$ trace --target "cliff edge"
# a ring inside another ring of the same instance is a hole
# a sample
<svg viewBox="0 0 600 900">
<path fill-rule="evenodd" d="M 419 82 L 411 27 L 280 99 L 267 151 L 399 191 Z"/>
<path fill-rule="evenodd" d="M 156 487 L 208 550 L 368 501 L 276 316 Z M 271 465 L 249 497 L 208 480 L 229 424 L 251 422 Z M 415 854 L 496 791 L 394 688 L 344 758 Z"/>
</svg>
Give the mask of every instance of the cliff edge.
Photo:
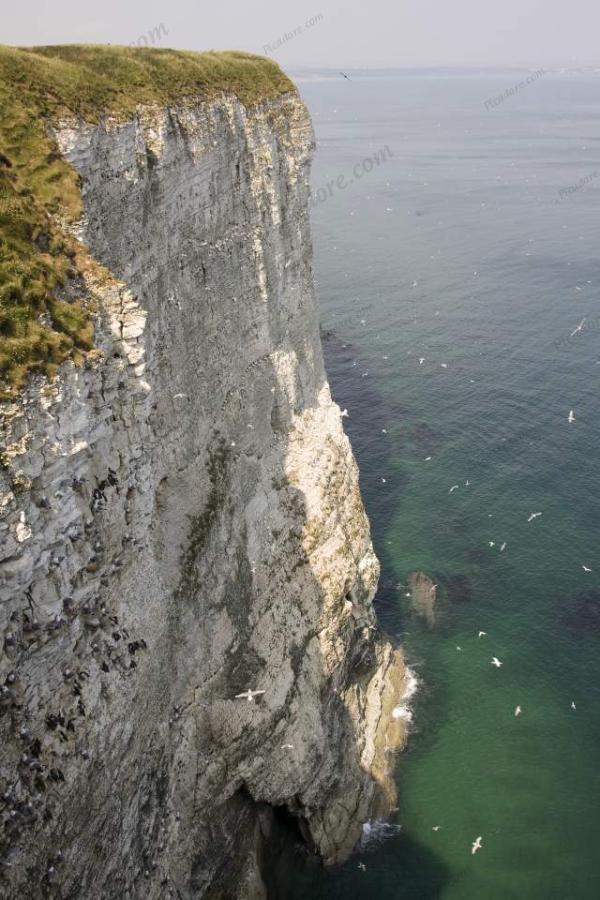
<svg viewBox="0 0 600 900">
<path fill-rule="evenodd" d="M 307 111 L 275 65 L 243 54 L 223 56 L 224 73 L 209 81 L 211 56 L 97 47 L 10 51 L 4 74 L 39 63 L 40 71 L 65 63 L 78 91 L 30 87 L 44 107 L 36 122 L 18 121 L 34 134 L 30 152 L 2 141 L 0 217 L 14 259 L 36 264 L 37 296 L 26 274 L 0 269 L 0 368 L 7 382 L 0 414 L 0 896 L 14 898 L 263 897 L 259 860 L 275 807 L 294 817 L 306 842 L 329 863 L 347 858 L 368 818 L 386 814 L 395 801 L 389 750 L 403 743 L 402 722 L 391 715 L 406 676 L 401 656 L 379 633 L 372 605 L 379 572 L 359 491 L 357 469 L 324 373 L 313 288 L 308 208 L 312 131 Z M 32 182 L 40 133 L 51 149 L 55 182 Z M 107 76 L 119 55 L 138 72 L 131 91 Z M 44 357 L 34 341 L 57 348 L 50 371 Z M 170 90 L 161 66 L 175 66 L 179 78 Z M 193 88 L 187 66 L 202 68 L 204 80 Z M 264 691 L 251 701 L 235 697 L 248 689 Z"/>
</svg>

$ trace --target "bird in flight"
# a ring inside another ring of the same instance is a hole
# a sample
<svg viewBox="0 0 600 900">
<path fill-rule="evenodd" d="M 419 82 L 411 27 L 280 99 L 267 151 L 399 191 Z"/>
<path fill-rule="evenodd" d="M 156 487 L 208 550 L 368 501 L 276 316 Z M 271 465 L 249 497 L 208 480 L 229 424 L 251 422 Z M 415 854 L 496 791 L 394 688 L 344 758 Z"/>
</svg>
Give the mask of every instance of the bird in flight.
<svg viewBox="0 0 600 900">
<path fill-rule="evenodd" d="M 246 691 L 235 695 L 235 699 L 245 699 L 249 702 L 253 702 L 255 697 L 264 694 L 266 690 L 252 690 L 250 689 Z"/>
<path fill-rule="evenodd" d="M 341 412 L 341 417 L 349 417 L 349 414 L 347 409 L 343 409 Z"/>
<path fill-rule="evenodd" d="M 522 710 L 521 706 L 519 705 L 517 705 L 514 713 L 515 717 L 519 716 L 521 714 Z"/>
<path fill-rule="evenodd" d="M 582 564 L 582 567 L 584 571 L 588 573 L 592 572 L 592 569 Z"/>
<path fill-rule="evenodd" d="M 490 547 L 491 547 L 495 546 L 495 542 L 494 541 L 490 541 L 488 542 Z"/>
<path fill-rule="evenodd" d="M 359 862 L 357 867 L 363 871 L 366 871 L 366 866 L 363 862 Z"/>
<path fill-rule="evenodd" d="M 580 323 L 573 331 L 570 335 L 570 337 L 572 337 L 576 334 L 581 332 L 586 321 L 586 320 L 585 316 L 581 321 Z"/>
<path fill-rule="evenodd" d="M 527 521 L 530 522 L 536 518 L 542 515 L 542 512 L 537 512 L 535 513 L 531 513 Z"/>
<path fill-rule="evenodd" d="M 482 638 L 480 637 L 485 636 L 488 634 L 485 631 L 481 630 L 478 633 L 478 638 Z"/>
<path fill-rule="evenodd" d="M 455 490 L 459 488 L 459 485 L 455 485 L 450 488 L 449 493 L 451 493 Z"/>
<path fill-rule="evenodd" d="M 419 358 L 419 365 L 422 365 L 424 363 L 425 359 L 426 358 Z"/>
<path fill-rule="evenodd" d="M 291 749 L 295 749 L 294 748 L 292 744 L 286 743 L 287 744 L 282 745 L 281 749 L 285 749 L 287 750 Z"/>
<path fill-rule="evenodd" d="M 482 836 L 478 836 L 476 840 L 472 843 L 472 847 L 471 852 L 473 856 L 482 846 Z"/>
<path fill-rule="evenodd" d="M 568 416 L 568 422 L 571 423 L 575 422 L 576 420 L 573 409 L 571 409 Z"/>
<path fill-rule="evenodd" d="M 576 710 L 576 706 L 574 701 L 571 701 L 571 705 L 570 703 L 571 709 Z"/>
<path fill-rule="evenodd" d="M 500 550 L 502 553 L 505 549 L 507 545 L 506 542 L 503 542 L 500 548 Z"/>
<path fill-rule="evenodd" d="M 340 72 L 340 76 L 341 75 L 348 80 L 352 80 L 345 74 L 346 73 Z"/>
<path fill-rule="evenodd" d="M 500 668 L 503 664 L 497 657 L 493 657 L 491 661 L 491 664 L 498 668 Z"/>
<path fill-rule="evenodd" d="M 437 825 L 432 827 L 432 831 L 437 832 L 442 827 L 439 825 Z"/>
</svg>

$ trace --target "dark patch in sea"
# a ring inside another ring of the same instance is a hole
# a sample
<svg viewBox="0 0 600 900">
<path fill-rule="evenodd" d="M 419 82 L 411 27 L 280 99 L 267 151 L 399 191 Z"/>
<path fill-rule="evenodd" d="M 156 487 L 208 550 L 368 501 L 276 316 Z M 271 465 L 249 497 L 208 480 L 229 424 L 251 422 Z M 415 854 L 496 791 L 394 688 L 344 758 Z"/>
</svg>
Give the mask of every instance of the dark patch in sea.
<svg viewBox="0 0 600 900">
<path fill-rule="evenodd" d="M 489 560 L 489 552 L 486 548 L 482 547 L 473 547 L 468 549 L 465 553 L 467 560 L 474 563 L 480 563 Z"/>
<path fill-rule="evenodd" d="M 446 599 L 452 603 L 459 603 L 471 601 L 473 597 L 473 588 L 471 578 L 464 574 L 448 575 L 442 574 L 438 574 L 435 579 L 441 588 Z"/>
<path fill-rule="evenodd" d="M 579 593 L 565 604 L 561 617 L 563 625 L 576 637 L 583 637 L 600 633 L 600 590 L 593 589 L 588 591 Z"/>
<path fill-rule="evenodd" d="M 412 438 L 414 443 L 419 451 L 425 453 L 431 453 L 438 447 L 440 438 L 438 434 L 425 422 L 419 422 L 414 428 L 412 432 Z"/>
</svg>

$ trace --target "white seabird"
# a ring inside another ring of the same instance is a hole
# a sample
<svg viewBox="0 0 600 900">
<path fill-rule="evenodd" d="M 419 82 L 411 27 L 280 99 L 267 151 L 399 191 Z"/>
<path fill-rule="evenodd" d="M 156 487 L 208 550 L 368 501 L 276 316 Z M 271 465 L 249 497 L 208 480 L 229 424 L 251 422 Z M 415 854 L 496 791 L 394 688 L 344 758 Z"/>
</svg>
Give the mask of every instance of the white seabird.
<svg viewBox="0 0 600 900">
<path fill-rule="evenodd" d="M 517 717 L 521 714 L 522 710 L 521 706 L 519 705 L 517 705 L 514 713 L 515 717 Z"/>
<path fill-rule="evenodd" d="M 472 844 L 471 852 L 473 856 L 482 846 L 482 836 L 478 836 L 476 840 L 472 843 Z"/>
<path fill-rule="evenodd" d="M 455 485 L 450 488 L 449 493 L 451 493 L 455 490 L 459 488 L 459 485 Z"/>
<path fill-rule="evenodd" d="M 571 409 L 568 416 L 568 422 L 571 423 L 575 422 L 576 420 L 573 409 Z"/>
<path fill-rule="evenodd" d="M 235 699 L 245 699 L 249 702 L 253 702 L 255 697 L 260 695 L 265 694 L 266 690 L 253 690 L 249 689 L 246 691 L 235 695 Z"/>
<path fill-rule="evenodd" d="M 487 632 L 480 630 L 478 633 L 478 638 L 480 638 L 487 635 Z"/>
<path fill-rule="evenodd" d="M 589 573 L 592 572 L 592 569 L 582 564 L 582 568 L 585 572 Z"/>
<path fill-rule="evenodd" d="M 542 515 L 542 512 L 537 512 L 535 513 L 531 513 L 527 521 L 530 522 L 536 518 Z"/>
<path fill-rule="evenodd" d="M 349 414 L 347 409 L 343 409 L 341 412 L 341 417 L 349 417 Z"/>
<path fill-rule="evenodd" d="M 586 321 L 586 317 L 584 317 L 581 321 L 580 323 L 573 331 L 570 335 L 570 337 L 572 337 L 576 334 L 581 332 Z"/>
<path fill-rule="evenodd" d="M 500 668 L 503 664 L 497 657 L 493 657 L 491 661 L 491 664 L 498 668 Z"/>
</svg>

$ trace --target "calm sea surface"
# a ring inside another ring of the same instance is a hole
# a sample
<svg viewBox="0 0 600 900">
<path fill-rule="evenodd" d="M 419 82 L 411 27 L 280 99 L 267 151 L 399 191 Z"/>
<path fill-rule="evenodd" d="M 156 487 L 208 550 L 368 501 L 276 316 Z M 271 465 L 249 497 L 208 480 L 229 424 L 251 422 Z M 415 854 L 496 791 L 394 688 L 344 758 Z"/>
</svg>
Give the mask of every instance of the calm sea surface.
<svg viewBox="0 0 600 900">
<path fill-rule="evenodd" d="M 520 74 L 450 75 L 415 73 L 301 81 L 299 86 L 313 117 L 318 145 L 313 172 L 313 191 L 323 188 L 312 212 L 316 275 L 327 365 L 334 398 L 350 412 L 345 424 L 359 462 L 363 492 L 383 573 L 377 603 L 381 625 L 400 642 L 421 684 L 414 698 L 411 743 L 396 765 L 400 804 L 393 829 L 373 828 L 364 848 L 343 867 L 326 874 L 290 844 L 273 870 L 276 897 L 303 900 L 514 900 L 599 900 L 600 887 L 600 77 L 548 74 L 493 109 L 483 104 L 523 78 Z M 411 611 L 404 583 L 418 569 L 438 582 L 437 622 L 431 627 Z M 362 162 L 387 147 L 392 154 L 378 165 Z M 481 834 L 483 848 L 473 857 L 470 844 Z M 344 187 L 326 188 L 342 174 Z"/>
</svg>

